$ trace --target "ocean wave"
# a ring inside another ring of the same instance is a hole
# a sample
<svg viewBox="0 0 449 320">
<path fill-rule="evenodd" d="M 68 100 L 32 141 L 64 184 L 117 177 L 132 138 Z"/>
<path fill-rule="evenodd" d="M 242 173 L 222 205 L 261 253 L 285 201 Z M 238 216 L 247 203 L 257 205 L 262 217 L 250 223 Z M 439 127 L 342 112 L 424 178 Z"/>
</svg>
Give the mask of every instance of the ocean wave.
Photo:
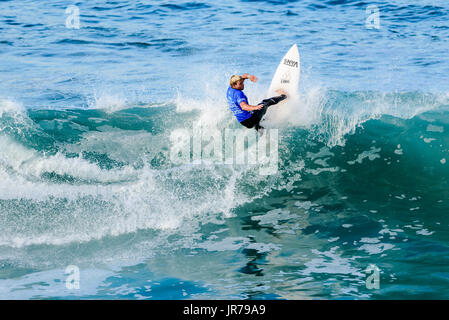
<svg viewBox="0 0 449 320">
<path fill-rule="evenodd" d="M 115 105 L 115 100 L 99 100 L 96 106 L 108 109 L 64 110 L 24 110 L 19 104 L 9 100 L 2 100 L 0 122 L 0 146 L 3 151 L 0 160 L 0 172 L 2 180 L 0 187 L 1 229 L 0 245 L 18 247 L 36 244 L 62 244 L 77 241 L 86 241 L 148 229 L 182 228 L 185 223 L 196 225 L 222 217 L 229 217 L 237 207 L 280 190 L 295 190 L 307 176 L 333 175 L 333 180 L 351 181 L 354 186 L 363 184 L 363 178 L 371 180 L 374 173 L 381 183 L 377 188 L 386 192 L 386 186 L 398 185 L 397 174 L 407 175 L 408 170 L 419 172 L 424 184 L 434 182 L 435 176 L 447 174 L 448 142 L 445 134 L 449 129 L 449 115 L 447 107 L 447 96 L 413 92 L 409 93 L 342 92 L 312 89 L 302 95 L 301 103 L 291 106 L 289 118 L 280 126 L 267 122 L 279 131 L 277 172 L 270 176 L 260 175 L 256 165 L 228 165 L 206 161 L 190 162 L 180 165 L 170 161 L 171 136 L 176 130 L 200 128 L 206 136 L 227 128 L 241 129 L 225 107 L 219 113 L 210 106 L 222 103 L 212 95 L 209 99 L 199 101 L 179 95 L 174 104 L 157 108 L 124 108 L 110 109 L 109 105 Z M 409 184 L 414 178 L 406 179 L 400 178 Z"/>
</svg>

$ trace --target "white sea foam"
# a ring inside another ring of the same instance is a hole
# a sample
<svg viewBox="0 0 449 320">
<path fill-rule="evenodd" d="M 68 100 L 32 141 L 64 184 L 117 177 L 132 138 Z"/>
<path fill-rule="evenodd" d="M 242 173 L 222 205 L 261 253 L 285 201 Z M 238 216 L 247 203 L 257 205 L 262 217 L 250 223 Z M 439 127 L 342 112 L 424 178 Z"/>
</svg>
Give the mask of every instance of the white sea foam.
<svg viewBox="0 0 449 320">
<path fill-rule="evenodd" d="M 159 230 L 182 229 L 188 230 L 190 225 L 194 227 L 205 221 L 214 221 L 222 214 L 228 217 L 232 215 L 232 210 L 236 207 L 269 192 L 274 185 L 270 184 L 251 194 L 242 189 L 242 175 L 251 171 L 251 167 L 243 168 L 211 165 L 207 166 L 185 165 L 168 168 L 154 169 L 146 165 L 137 168 L 131 165 L 127 165 L 110 169 L 101 168 L 98 164 L 83 158 L 81 151 L 99 151 L 109 155 L 117 160 L 130 160 L 130 155 L 124 146 L 131 145 L 138 135 L 149 138 L 145 132 L 128 133 L 126 138 L 116 139 L 115 148 L 98 149 L 105 141 L 121 133 L 107 130 L 103 132 L 86 132 L 81 140 L 72 144 L 65 144 L 61 149 L 67 152 L 79 152 L 78 157 L 69 157 L 63 153 L 47 154 L 28 147 L 5 135 L 0 136 L 0 148 L 5 151 L 0 154 L 0 197 L 5 209 L 0 216 L 0 245 L 15 247 L 40 244 L 61 245 L 76 242 L 84 242 L 149 229 Z M 255 184 L 267 178 L 256 174 L 246 178 L 253 179 Z M 52 180 L 51 175 L 59 175 L 59 180 Z M 120 150 L 126 153 L 128 157 L 120 157 Z M 140 152 L 136 149 L 133 157 L 138 158 Z"/>
</svg>

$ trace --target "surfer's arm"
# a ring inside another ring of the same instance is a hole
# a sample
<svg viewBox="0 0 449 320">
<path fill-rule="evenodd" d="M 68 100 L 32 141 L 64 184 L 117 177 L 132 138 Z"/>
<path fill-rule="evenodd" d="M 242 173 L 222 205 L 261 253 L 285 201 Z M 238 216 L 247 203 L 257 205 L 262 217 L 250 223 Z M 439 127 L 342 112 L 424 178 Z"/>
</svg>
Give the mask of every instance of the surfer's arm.
<svg viewBox="0 0 449 320">
<path fill-rule="evenodd" d="M 241 76 L 243 80 L 249 79 L 253 82 L 257 82 L 258 78 L 256 76 L 248 74 L 249 73 L 246 73 Z"/>
<path fill-rule="evenodd" d="M 249 111 L 259 110 L 262 109 L 263 105 L 264 104 L 260 104 L 256 106 L 253 106 L 248 104 L 244 101 L 240 103 L 240 108 L 241 106 L 242 110 Z"/>
</svg>

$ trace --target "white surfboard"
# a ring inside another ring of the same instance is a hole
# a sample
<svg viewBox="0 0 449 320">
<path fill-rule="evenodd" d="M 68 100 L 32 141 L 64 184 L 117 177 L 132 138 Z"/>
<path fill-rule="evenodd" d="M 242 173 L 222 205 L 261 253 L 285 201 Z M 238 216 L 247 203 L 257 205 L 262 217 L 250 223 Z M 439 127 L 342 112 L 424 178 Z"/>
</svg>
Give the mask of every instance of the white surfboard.
<svg viewBox="0 0 449 320">
<path fill-rule="evenodd" d="M 271 119 L 278 108 L 282 108 L 282 105 L 290 101 L 298 99 L 298 91 L 300 76 L 300 55 L 296 44 L 294 44 L 281 60 L 274 75 L 267 93 L 267 98 L 280 95 L 274 91 L 280 88 L 287 92 L 289 98 L 273 106 L 269 107 L 263 120 Z"/>
<path fill-rule="evenodd" d="M 285 90 L 290 96 L 296 96 L 298 92 L 298 88 L 300 75 L 300 58 L 298 49 L 296 44 L 294 44 L 285 55 L 282 59 L 272 79 L 270 87 L 268 91 L 268 97 L 278 95 L 274 90 L 281 89 Z"/>
</svg>

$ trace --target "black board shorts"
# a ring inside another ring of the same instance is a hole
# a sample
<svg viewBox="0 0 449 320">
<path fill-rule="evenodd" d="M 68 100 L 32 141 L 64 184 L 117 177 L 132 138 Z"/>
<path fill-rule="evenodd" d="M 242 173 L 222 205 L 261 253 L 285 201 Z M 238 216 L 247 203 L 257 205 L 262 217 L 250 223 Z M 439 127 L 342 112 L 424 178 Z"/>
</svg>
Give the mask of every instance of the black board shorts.
<svg viewBox="0 0 449 320">
<path fill-rule="evenodd" d="M 253 111 L 252 115 L 251 117 L 240 122 L 243 125 L 248 128 L 254 128 L 259 129 L 259 123 L 265 114 L 269 106 L 274 105 L 287 98 L 287 96 L 285 95 L 282 95 L 278 96 L 263 100 L 260 104 L 264 104 L 263 105 L 262 109 Z"/>
</svg>

